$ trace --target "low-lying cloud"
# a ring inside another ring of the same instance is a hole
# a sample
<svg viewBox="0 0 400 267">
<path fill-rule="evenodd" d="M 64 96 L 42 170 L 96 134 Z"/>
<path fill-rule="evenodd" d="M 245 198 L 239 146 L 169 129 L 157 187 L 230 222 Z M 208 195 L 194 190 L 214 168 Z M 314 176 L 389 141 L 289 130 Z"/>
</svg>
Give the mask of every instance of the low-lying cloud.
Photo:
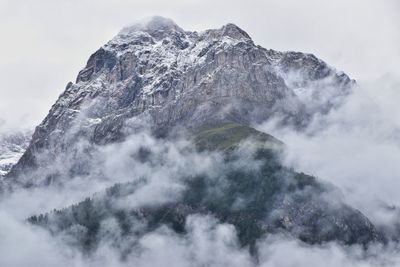
<svg viewBox="0 0 400 267">
<path fill-rule="evenodd" d="M 298 132 L 285 128 L 277 128 L 270 122 L 258 127 L 276 136 L 286 143 L 288 148 L 285 158 L 285 162 L 299 171 L 314 175 L 339 187 L 343 192 L 346 200 L 357 207 L 376 223 L 388 224 L 395 223 L 398 217 L 389 212 L 389 207 L 400 205 L 398 190 L 400 183 L 400 124 L 399 115 L 400 109 L 397 103 L 400 98 L 399 90 L 400 86 L 400 78 L 392 76 L 387 76 L 377 81 L 363 84 L 355 88 L 353 94 L 348 97 L 343 105 L 326 116 L 315 117 L 310 126 L 303 132 Z"/>
</svg>

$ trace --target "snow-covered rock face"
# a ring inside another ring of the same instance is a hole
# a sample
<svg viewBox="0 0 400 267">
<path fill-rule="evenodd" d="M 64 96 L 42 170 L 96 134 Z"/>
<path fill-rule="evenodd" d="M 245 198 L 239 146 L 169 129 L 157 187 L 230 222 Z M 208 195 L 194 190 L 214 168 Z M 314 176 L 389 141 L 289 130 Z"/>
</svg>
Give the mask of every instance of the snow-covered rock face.
<svg viewBox="0 0 400 267">
<path fill-rule="evenodd" d="M 284 122 L 300 127 L 315 113 L 325 113 L 343 97 L 348 94 L 353 83 L 345 74 L 337 72 L 312 55 L 294 52 L 279 52 L 263 48 L 254 44 L 248 34 L 234 24 L 228 24 L 219 29 L 208 30 L 201 32 L 190 32 L 182 29 L 169 19 L 156 17 L 145 23 L 141 23 L 125 28 L 114 38 L 90 56 L 85 68 L 80 71 L 75 83 L 69 83 L 45 119 L 37 128 L 27 152 L 13 169 L 10 175 L 15 175 L 42 164 L 38 156 L 43 150 L 55 156 L 65 149 L 73 148 L 80 136 L 84 136 L 90 143 L 103 144 L 121 140 L 124 135 L 124 126 L 134 118 L 138 121 L 149 121 L 155 130 L 165 129 L 178 125 L 192 129 L 218 121 L 228 120 L 247 125 L 265 120 L 278 114 Z"/>
<path fill-rule="evenodd" d="M 27 131 L 22 132 L 15 132 L 4 134 L 0 134 L 0 177 L 6 175 L 12 167 L 12 166 L 16 164 L 23 154 L 28 146 L 31 138 L 31 133 Z"/>
</svg>

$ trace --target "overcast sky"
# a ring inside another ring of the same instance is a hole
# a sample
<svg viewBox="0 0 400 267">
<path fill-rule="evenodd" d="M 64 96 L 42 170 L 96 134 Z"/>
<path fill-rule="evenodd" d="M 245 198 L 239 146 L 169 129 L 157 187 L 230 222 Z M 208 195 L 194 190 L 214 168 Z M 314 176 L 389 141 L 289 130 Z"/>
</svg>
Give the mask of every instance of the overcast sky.
<svg viewBox="0 0 400 267">
<path fill-rule="evenodd" d="M 228 1 L 208 0 L 179 0 L 174 1 L 158 0 L 135 1 L 123 0 L 35 0 L 0 0 L 0 81 L 0 122 L 5 121 L 10 125 L 36 125 L 42 120 L 57 97 L 64 89 L 68 81 L 74 81 L 79 70 L 83 68 L 89 56 L 110 39 L 124 26 L 153 15 L 159 15 L 173 19 L 178 25 L 187 30 L 199 30 L 218 27 L 229 22 L 233 22 L 249 33 L 255 42 L 265 47 L 280 50 L 294 50 L 313 53 L 333 66 L 348 73 L 352 78 L 359 80 L 373 80 L 389 75 L 400 76 L 400 0 L 262 0 L 232 0 Z"/>
</svg>

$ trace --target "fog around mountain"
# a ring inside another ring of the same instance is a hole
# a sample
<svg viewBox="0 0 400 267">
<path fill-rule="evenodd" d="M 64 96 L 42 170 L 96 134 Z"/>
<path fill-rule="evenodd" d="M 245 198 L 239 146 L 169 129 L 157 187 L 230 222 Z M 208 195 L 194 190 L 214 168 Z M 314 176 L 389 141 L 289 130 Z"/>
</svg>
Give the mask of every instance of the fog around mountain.
<svg viewBox="0 0 400 267">
<path fill-rule="evenodd" d="M 1 159 L 13 164 L 14 170 L 4 164 L 0 201 L 0 266 L 243 266 L 400 266 L 398 242 L 399 234 L 399 198 L 397 194 L 399 174 L 399 110 L 398 105 L 400 80 L 394 68 L 392 73 L 368 80 L 344 74 L 333 62 L 324 62 L 307 54 L 286 53 L 257 47 L 242 29 L 233 24 L 222 24 L 214 30 L 196 33 L 184 30 L 172 21 L 157 17 L 125 28 L 112 40 L 94 54 L 74 81 L 74 75 L 64 78 L 72 80 L 44 120 L 35 131 L 30 146 L 22 145 L 30 140 L 30 132 L 9 122 L 13 112 L 7 112 L 0 133 L 8 137 L 1 139 Z M 243 78 L 254 61 L 258 67 L 253 68 L 254 80 Z M 251 235 L 242 234 L 257 225 L 254 243 Z M 373 51 L 388 58 L 384 48 Z M 23 160 L 14 165 L 25 149 Z M 140 84 L 132 73 L 140 73 Z M 64 87 L 58 87 L 57 94 L 62 93 Z M 219 71 L 217 66 L 230 66 Z M 213 101 L 205 96 L 211 94 Z"/>
</svg>

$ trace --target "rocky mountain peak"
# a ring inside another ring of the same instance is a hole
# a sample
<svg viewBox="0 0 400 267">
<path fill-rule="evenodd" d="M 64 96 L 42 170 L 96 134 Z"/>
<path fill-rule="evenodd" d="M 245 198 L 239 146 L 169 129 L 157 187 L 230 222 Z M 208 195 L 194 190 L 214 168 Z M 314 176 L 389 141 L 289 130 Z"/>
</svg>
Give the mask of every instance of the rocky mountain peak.
<svg viewBox="0 0 400 267">
<path fill-rule="evenodd" d="M 304 126 L 314 114 L 327 112 L 349 93 L 353 83 L 348 76 L 338 72 L 313 55 L 296 52 L 282 52 L 266 49 L 254 44 L 248 34 L 234 24 L 229 23 L 218 29 L 212 29 L 199 32 L 184 31 L 171 20 L 160 17 L 155 17 L 147 21 L 125 28 L 115 37 L 91 55 L 86 65 L 79 73 L 75 83 L 67 86 L 44 120 L 36 129 L 32 141 L 25 154 L 11 172 L 9 176 L 23 172 L 27 168 L 35 168 L 45 163 L 46 158 L 36 156 L 42 151 L 58 154 L 64 149 L 73 148 L 78 137 L 84 137 L 94 144 L 105 144 L 118 141 L 124 138 L 124 128 L 129 120 L 147 121 L 155 132 L 180 126 L 193 130 L 208 124 L 231 122 L 249 126 L 262 122 L 272 117 L 280 117 L 283 123 L 292 124 L 296 127 Z"/>
</svg>

